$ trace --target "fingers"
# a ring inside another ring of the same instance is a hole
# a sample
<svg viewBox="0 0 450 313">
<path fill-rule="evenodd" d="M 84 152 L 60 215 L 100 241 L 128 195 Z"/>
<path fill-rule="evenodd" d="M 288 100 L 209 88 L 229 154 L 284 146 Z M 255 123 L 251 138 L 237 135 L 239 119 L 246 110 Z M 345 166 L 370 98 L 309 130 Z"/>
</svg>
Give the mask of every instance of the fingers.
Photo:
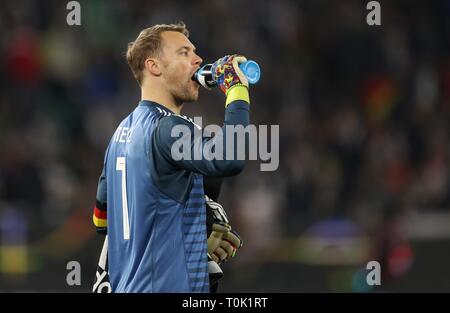
<svg viewBox="0 0 450 313">
<path fill-rule="evenodd" d="M 233 231 L 231 231 L 223 235 L 221 240 L 219 244 L 215 250 L 214 251 L 218 259 L 222 262 L 227 260 L 232 257 L 234 257 L 237 251 L 242 245 L 242 241 L 237 233 Z"/>
<path fill-rule="evenodd" d="M 219 247 L 222 240 L 221 236 L 217 237 L 212 234 L 211 235 L 207 240 L 207 250 L 209 254 L 211 254 Z"/>
<path fill-rule="evenodd" d="M 227 259 L 229 257 L 231 257 L 235 254 L 236 246 L 235 246 L 228 241 L 224 240 L 220 243 L 220 245 L 219 247 L 225 251 L 227 255 Z"/>
<path fill-rule="evenodd" d="M 231 226 L 225 223 L 219 223 L 215 222 L 212 226 L 212 231 L 218 233 L 220 233 L 218 234 L 214 234 L 217 236 L 221 236 L 219 234 L 220 234 L 225 234 L 231 231 Z"/>
<path fill-rule="evenodd" d="M 212 254 L 220 245 L 220 244 L 223 240 L 223 236 L 228 233 L 230 232 L 231 228 L 232 227 L 227 224 L 223 224 L 215 223 L 212 226 L 212 230 L 211 234 L 207 240 L 208 252 L 208 253 Z"/>
<path fill-rule="evenodd" d="M 240 64 L 243 63 L 247 61 L 247 58 L 243 56 L 239 55 L 235 55 L 233 62 L 235 61 L 238 63 L 236 64 Z"/>
<path fill-rule="evenodd" d="M 229 232 L 223 236 L 223 240 L 225 240 L 227 241 L 237 249 L 239 249 L 242 245 L 242 241 L 238 234 L 236 232 L 232 231 Z"/>
<path fill-rule="evenodd" d="M 236 253 L 238 248 L 233 244 L 229 241 L 225 240 L 223 240 L 214 252 L 214 253 L 218 259 L 219 258 L 221 263 L 222 262 L 227 260 L 230 258 L 234 257 Z"/>
<path fill-rule="evenodd" d="M 225 260 L 229 257 L 228 253 L 223 249 L 220 247 L 218 247 L 214 252 L 212 258 L 213 256 L 213 260 L 215 255 L 219 261 L 220 262 L 215 261 L 218 263 L 219 263 Z"/>
<path fill-rule="evenodd" d="M 219 258 L 216 254 L 213 253 L 209 256 L 211 256 L 212 260 L 218 264 L 220 263 L 220 259 Z"/>
<path fill-rule="evenodd" d="M 231 257 L 234 257 L 237 251 L 237 250 L 241 248 L 243 243 L 241 239 L 238 234 L 234 231 L 233 230 L 226 234 L 225 234 L 221 243 L 221 246 L 227 245 L 224 243 L 227 243 L 231 248 L 232 246 L 232 250 L 230 254 Z"/>
<path fill-rule="evenodd" d="M 237 75 L 239 76 L 239 81 L 240 79 L 241 83 L 248 87 L 248 80 L 244 73 L 242 71 L 239 66 L 239 64 L 246 62 L 247 60 L 244 56 L 236 55 L 232 60 L 232 64 L 235 70 Z"/>
</svg>

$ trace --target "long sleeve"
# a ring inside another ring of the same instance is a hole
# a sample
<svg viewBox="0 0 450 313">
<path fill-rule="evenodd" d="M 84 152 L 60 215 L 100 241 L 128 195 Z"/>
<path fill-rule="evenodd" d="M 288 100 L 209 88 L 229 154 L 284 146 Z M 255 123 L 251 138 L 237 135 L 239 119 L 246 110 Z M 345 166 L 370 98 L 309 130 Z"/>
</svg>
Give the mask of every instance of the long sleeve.
<svg viewBox="0 0 450 313">
<path fill-rule="evenodd" d="M 201 174 L 207 176 L 230 176 L 235 175 L 242 171 L 245 161 L 243 160 L 238 160 L 238 144 L 237 135 L 233 133 L 234 138 L 230 138 L 226 128 L 228 126 L 238 126 L 247 127 L 249 123 L 249 104 L 241 100 L 235 100 L 226 107 L 224 123 L 222 131 L 217 133 L 214 137 L 210 137 L 192 123 L 182 117 L 174 115 L 163 117 L 160 121 L 154 132 L 154 151 L 158 157 L 163 158 L 173 166 Z M 184 157 L 178 158 L 174 158 L 172 150 L 178 147 L 182 147 Z M 217 147 L 222 149 L 222 158 L 213 158 L 212 155 Z M 174 127 L 178 127 L 179 133 L 174 135 Z M 233 139 L 233 145 L 230 145 L 228 141 Z M 245 136 L 246 146 L 249 139 Z M 233 154 L 230 153 L 229 149 L 233 149 Z M 226 157 L 231 155 L 231 159 Z"/>
</svg>

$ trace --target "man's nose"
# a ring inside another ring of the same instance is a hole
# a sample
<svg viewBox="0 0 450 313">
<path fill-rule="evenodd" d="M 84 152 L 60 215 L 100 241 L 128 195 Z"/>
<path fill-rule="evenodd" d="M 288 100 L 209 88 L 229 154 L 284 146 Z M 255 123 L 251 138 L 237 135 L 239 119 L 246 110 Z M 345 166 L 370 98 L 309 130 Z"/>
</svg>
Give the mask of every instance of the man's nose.
<svg viewBox="0 0 450 313">
<path fill-rule="evenodd" d="M 195 54 L 194 60 L 194 64 L 199 66 L 200 65 L 201 65 L 203 61 L 202 58 Z"/>
</svg>

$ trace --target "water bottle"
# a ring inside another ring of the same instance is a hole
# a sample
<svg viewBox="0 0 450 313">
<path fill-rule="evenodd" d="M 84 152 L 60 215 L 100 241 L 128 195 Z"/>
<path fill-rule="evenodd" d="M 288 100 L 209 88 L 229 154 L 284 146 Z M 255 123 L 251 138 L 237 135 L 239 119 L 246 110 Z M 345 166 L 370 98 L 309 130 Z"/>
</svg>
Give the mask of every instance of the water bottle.
<svg viewBox="0 0 450 313">
<path fill-rule="evenodd" d="M 217 84 L 214 80 L 212 76 L 211 70 L 212 64 L 206 64 L 197 70 L 192 77 L 192 80 L 196 81 L 199 84 L 207 89 L 211 89 L 213 87 L 217 86 Z M 261 73 L 259 65 L 254 61 L 250 60 L 240 64 L 239 67 L 246 77 L 247 77 L 249 84 L 255 84 L 259 81 Z"/>
</svg>

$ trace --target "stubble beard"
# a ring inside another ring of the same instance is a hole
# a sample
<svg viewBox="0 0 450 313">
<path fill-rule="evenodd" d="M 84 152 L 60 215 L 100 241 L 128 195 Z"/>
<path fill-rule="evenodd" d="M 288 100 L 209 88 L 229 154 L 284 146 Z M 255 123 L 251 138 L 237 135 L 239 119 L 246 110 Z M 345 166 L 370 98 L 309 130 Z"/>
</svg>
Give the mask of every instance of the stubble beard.
<svg viewBox="0 0 450 313">
<path fill-rule="evenodd" d="M 178 106 L 184 104 L 182 103 L 187 103 L 197 101 L 198 97 L 198 88 L 196 91 L 190 84 L 190 82 L 185 82 L 187 83 L 181 84 L 177 87 L 179 88 L 175 88 L 172 92 L 173 97 Z"/>
</svg>

